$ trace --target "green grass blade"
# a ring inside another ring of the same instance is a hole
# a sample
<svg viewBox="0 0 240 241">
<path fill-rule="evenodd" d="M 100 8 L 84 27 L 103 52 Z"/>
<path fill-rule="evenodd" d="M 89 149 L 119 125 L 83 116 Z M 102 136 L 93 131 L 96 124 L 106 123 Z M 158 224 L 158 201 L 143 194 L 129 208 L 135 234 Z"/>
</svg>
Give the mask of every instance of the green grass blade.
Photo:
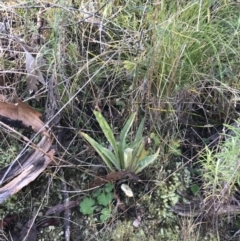
<svg viewBox="0 0 240 241">
<path fill-rule="evenodd" d="M 127 168 L 127 166 L 125 166 L 124 157 L 124 146 L 126 146 L 122 143 L 120 142 L 119 141 L 118 146 L 119 160 L 120 166 L 122 170 L 126 170 Z"/>
<path fill-rule="evenodd" d="M 120 143 L 124 143 L 125 146 L 126 141 L 126 137 L 132 125 L 136 115 L 136 113 L 133 113 L 129 118 L 125 125 L 124 126 L 120 134 Z"/>
<path fill-rule="evenodd" d="M 142 137 L 143 133 L 144 124 L 145 122 L 145 118 L 143 119 L 142 120 L 139 126 L 135 137 L 134 142 L 135 143 L 139 142 Z"/>
<path fill-rule="evenodd" d="M 118 164 L 119 167 L 119 157 L 117 143 L 115 139 L 114 135 L 111 128 L 108 124 L 107 122 L 100 112 L 96 111 L 94 111 L 94 114 L 105 136 L 112 147 L 117 158 Z"/>
<path fill-rule="evenodd" d="M 133 156 L 130 166 L 131 171 L 132 170 L 136 170 L 138 166 L 139 159 L 141 156 L 141 154 L 145 146 L 145 143 L 143 137 L 142 140 L 141 140 L 135 144 L 136 145 L 132 148 L 134 149 Z"/>
<path fill-rule="evenodd" d="M 160 147 L 155 154 L 148 156 L 139 161 L 137 169 L 135 173 L 137 174 L 141 172 L 142 170 L 155 161 L 158 156 L 160 149 Z"/>
<path fill-rule="evenodd" d="M 129 167 L 125 165 L 124 158 L 124 151 L 126 147 L 126 138 L 130 128 L 131 128 L 132 125 L 135 117 L 136 115 L 136 113 L 133 113 L 129 118 L 123 128 L 120 134 L 120 140 L 118 146 L 118 151 L 119 155 L 120 165 L 123 170 L 125 170 Z"/>
<path fill-rule="evenodd" d="M 116 156 L 110 151 L 106 148 L 101 145 L 92 138 L 87 134 L 82 132 L 80 132 L 80 133 L 84 139 L 86 139 L 89 143 L 101 157 L 104 162 L 111 171 L 114 172 L 116 167 L 117 170 L 120 170 L 120 166 L 118 164 L 118 160 Z"/>
</svg>

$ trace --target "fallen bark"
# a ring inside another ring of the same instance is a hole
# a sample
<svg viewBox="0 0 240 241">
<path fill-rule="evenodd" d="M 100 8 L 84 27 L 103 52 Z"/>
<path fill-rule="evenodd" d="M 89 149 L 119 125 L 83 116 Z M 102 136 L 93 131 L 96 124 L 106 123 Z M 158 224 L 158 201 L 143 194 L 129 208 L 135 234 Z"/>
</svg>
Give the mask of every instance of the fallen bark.
<svg viewBox="0 0 240 241">
<path fill-rule="evenodd" d="M 55 150 L 50 150 L 45 157 L 41 156 L 34 160 L 34 163 L 30 162 L 32 163 L 26 167 L 26 169 L 20 173 L 22 174 L 19 175 L 7 184 L 4 187 L 0 188 L 0 203 L 4 202 L 5 200 L 22 189 L 22 188 L 26 186 L 31 182 L 35 180 L 46 168 L 52 160 Z M 35 152 L 40 152 L 39 150 L 35 150 Z"/>
<path fill-rule="evenodd" d="M 43 136 L 41 140 L 36 147 L 37 149 L 26 152 L 19 158 L 17 158 L 8 165 L 0 170 L 0 184 L 7 182 L 12 179 L 23 171 L 27 169 L 33 164 L 36 166 L 39 159 L 43 157 L 50 149 L 52 145 L 52 140 L 45 136 Z"/>
</svg>

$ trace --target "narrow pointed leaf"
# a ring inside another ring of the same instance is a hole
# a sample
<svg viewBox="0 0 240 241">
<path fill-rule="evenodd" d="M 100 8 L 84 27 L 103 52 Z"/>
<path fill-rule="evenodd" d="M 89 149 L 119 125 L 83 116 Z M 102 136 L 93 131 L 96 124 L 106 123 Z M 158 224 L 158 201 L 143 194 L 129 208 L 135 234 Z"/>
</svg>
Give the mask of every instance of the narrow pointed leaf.
<svg viewBox="0 0 240 241">
<path fill-rule="evenodd" d="M 121 167 L 124 171 L 127 167 L 125 166 L 124 159 L 124 154 L 123 154 L 126 147 L 126 138 L 130 128 L 131 128 L 132 125 L 135 117 L 136 115 L 136 113 L 133 113 L 129 118 L 125 125 L 124 126 L 120 134 L 120 140 L 118 145 L 118 149 L 120 164 Z"/>
<path fill-rule="evenodd" d="M 143 133 L 143 129 L 145 121 L 145 119 L 143 119 L 140 124 L 137 131 L 133 144 L 134 145 L 140 141 L 142 137 Z"/>
<path fill-rule="evenodd" d="M 132 160 L 133 149 L 131 148 L 126 148 L 124 151 L 124 165 L 127 170 L 128 168 L 131 164 Z"/>
<path fill-rule="evenodd" d="M 117 143 L 115 139 L 114 135 L 110 127 L 105 119 L 100 112 L 96 111 L 94 111 L 94 114 L 105 136 L 112 147 L 114 151 L 117 158 L 118 158 L 119 154 L 118 156 L 118 150 Z"/>
<path fill-rule="evenodd" d="M 144 158 L 138 162 L 138 166 L 136 172 L 135 172 L 136 174 L 139 173 L 145 168 L 149 165 L 153 163 L 157 158 L 160 150 L 160 147 L 155 154 L 148 156 Z"/>
<path fill-rule="evenodd" d="M 136 113 L 133 113 L 129 118 L 125 125 L 124 126 L 120 134 L 120 143 L 124 143 L 125 146 L 126 141 L 126 137 L 132 125 L 136 115 Z"/>
<path fill-rule="evenodd" d="M 124 159 L 124 147 L 123 143 L 119 142 L 118 145 L 119 160 L 120 166 L 122 170 L 125 170 L 126 169 Z"/>
<path fill-rule="evenodd" d="M 139 159 L 141 156 L 141 154 L 145 146 L 145 143 L 143 137 L 142 140 L 141 140 L 137 143 L 136 143 L 134 148 L 133 146 L 134 151 L 133 153 L 133 157 L 130 165 L 130 169 L 132 170 L 136 170 L 136 169 L 138 165 Z"/>
<path fill-rule="evenodd" d="M 81 132 L 80 133 L 89 143 L 97 152 L 101 157 L 104 162 L 111 171 L 114 172 L 116 167 L 117 170 L 120 170 L 120 166 L 118 165 L 118 161 L 115 155 L 110 151 L 106 148 L 101 145 L 92 138 L 88 135 L 88 134 Z M 114 168 L 113 166 L 114 164 Z"/>
</svg>

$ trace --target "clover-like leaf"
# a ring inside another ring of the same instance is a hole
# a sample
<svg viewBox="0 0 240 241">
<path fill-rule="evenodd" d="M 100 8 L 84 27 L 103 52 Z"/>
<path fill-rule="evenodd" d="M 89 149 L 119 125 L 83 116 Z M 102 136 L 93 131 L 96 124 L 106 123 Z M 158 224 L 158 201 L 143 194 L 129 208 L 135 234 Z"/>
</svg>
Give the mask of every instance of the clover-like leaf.
<svg viewBox="0 0 240 241">
<path fill-rule="evenodd" d="M 112 193 L 108 193 L 104 194 L 106 193 L 102 193 L 97 197 L 98 203 L 99 204 L 105 206 L 109 205 L 112 201 L 113 197 L 113 194 Z"/>
<path fill-rule="evenodd" d="M 80 212 L 85 215 L 91 215 L 94 211 L 95 207 L 94 206 L 95 202 L 94 199 L 90 198 L 84 198 L 82 202 L 80 204 Z"/>
<path fill-rule="evenodd" d="M 95 198 L 99 196 L 101 194 L 102 190 L 102 188 L 99 188 L 97 189 L 93 192 L 91 196 Z"/>
<path fill-rule="evenodd" d="M 104 191 L 107 193 L 109 193 L 113 190 L 114 186 L 112 183 L 107 183 L 104 187 Z"/>
<path fill-rule="evenodd" d="M 103 208 L 101 211 L 100 220 L 103 222 L 110 218 L 111 213 L 111 209 L 107 208 Z"/>
</svg>

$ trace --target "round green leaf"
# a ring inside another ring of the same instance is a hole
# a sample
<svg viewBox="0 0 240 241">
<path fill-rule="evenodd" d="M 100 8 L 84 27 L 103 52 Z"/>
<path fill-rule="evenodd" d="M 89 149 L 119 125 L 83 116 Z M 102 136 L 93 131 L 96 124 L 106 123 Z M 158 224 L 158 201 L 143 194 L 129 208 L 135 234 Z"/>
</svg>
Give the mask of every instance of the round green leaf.
<svg viewBox="0 0 240 241">
<path fill-rule="evenodd" d="M 90 215 L 94 212 L 95 206 L 94 208 L 95 201 L 91 198 L 84 198 L 82 202 L 80 204 L 80 212 L 85 215 Z"/>
<path fill-rule="evenodd" d="M 100 193 L 103 191 L 101 190 L 103 189 L 99 188 L 97 189 L 93 192 L 91 196 L 95 198 L 100 195 Z"/>
<path fill-rule="evenodd" d="M 107 193 L 109 193 L 113 190 L 114 186 L 112 183 L 107 183 L 104 187 L 104 191 Z"/>
<path fill-rule="evenodd" d="M 106 193 L 102 193 L 97 197 L 98 203 L 99 204 L 105 206 L 109 205 L 112 201 L 113 197 L 113 194 L 112 193 L 108 193 L 104 194 Z"/>
<path fill-rule="evenodd" d="M 191 187 L 191 192 L 192 190 L 193 195 L 196 195 L 198 192 L 200 188 L 199 189 L 199 185 L 195 184 L 194 183 Z"/>
<path fill-rule="evenodd" d="M 100 219 L 102 222 L 105 221 L 110 218 L 111 213 L 111 209 L 107 208 L 103 208 L 101 212 Z"/>
</svg>

